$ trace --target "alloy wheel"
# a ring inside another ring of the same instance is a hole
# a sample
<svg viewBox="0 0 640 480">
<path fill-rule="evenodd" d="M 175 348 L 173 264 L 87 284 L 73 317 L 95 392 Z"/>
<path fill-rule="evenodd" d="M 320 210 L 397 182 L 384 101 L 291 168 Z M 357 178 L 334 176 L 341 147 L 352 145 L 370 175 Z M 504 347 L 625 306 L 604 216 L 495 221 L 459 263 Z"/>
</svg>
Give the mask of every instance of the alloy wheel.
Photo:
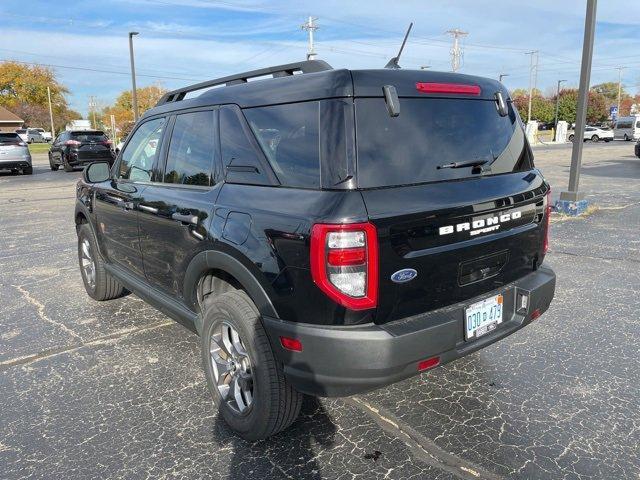
<svg viewBox="0 0 640 480">
<path fill-rule="evenodd" d="M 87 238 L 83 238 L 81 245 L 81 266 L 83 275 L 87 284 L 92 290 L 95 289 L 96 281 L 95 263 L 92 256 L 91 251 L 89 240 Z"/>
<path fill-rule="evenodd" d="M 222 322 L 212 333 L 210 339 L 210 359 L 217 389 L 223 401 L 237 414 L 246 414 L 252 405 L 254 388 L 252 364 L 247 350 L 236 329 L 228 323 Z"/>
</svg>

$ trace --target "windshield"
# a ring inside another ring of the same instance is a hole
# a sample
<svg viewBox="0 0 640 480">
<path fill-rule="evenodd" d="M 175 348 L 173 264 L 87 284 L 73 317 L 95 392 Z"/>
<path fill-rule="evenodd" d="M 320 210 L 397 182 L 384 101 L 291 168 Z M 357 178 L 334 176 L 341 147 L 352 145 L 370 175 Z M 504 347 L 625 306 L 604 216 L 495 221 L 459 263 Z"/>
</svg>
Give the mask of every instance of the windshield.
<svg viewBox="0 0 640 480">
<path fill-rule="evenodd" d="M 0 133 L 0 145 L 19 145 L 24 143 L 17 133 Z"/>
<path fill-rule="evenodd" d="M 106 136 L 102 131 L 95 131 L 93 132 L 89 131 L 84 132 L 71 132 L 71 138 L 78 141 L 83 142 L 100 142 L 108 140 Z"/>
<path fill-rule="evenodd" d="M 509 114 L 504 117 L 499 115 L 495 102 L 490 100 L 438 98 L 400 98 L 400 116 L 390 118 L 383 98 L 364 98 L 356 100 L 358 183 L 359 188 L 369 188 L 412 184 L 464 178 L 476 175 L 473 165 L 483 164 L 483 175 L 487 175 L 528 170 L 533 167 L 531 152 L 517 118 L 517 114 L 509 103 Z M 460 168 L 450 168 L 454 163 L 470 165 Z"/>
</svg>

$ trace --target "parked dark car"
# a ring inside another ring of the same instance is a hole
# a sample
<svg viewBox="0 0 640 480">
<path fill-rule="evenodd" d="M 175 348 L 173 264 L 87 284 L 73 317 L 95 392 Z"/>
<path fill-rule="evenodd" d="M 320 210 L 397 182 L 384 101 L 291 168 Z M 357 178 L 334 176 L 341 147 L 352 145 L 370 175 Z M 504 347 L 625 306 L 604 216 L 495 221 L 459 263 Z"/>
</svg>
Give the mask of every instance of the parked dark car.
<svg viewBox="0 0 640 480">
<path fill-rule="evenodd" d="M 14 173 L 22 172 L 24 174 L 31 175 L 33 172 L 31 155 L 27 145 L 19 135 L 18 133 L 0 132 L 0 171 L 4 171 L 8 170 Z"/>
<path fill-rule="evenodd" d="M 96 130 L 76 130 L 62 132 L 53 142 L 50 148 L 48 156 L 51 170 L 57 171 L 61 165 L 65 171 L 70 172 L 75 168 L 95 161 L 104 160 L 112 164 L 114 160 L 114 154 L 111 146 L 111 142 L 103 131 Z"/>
<path fill-rule="evenodd" d="M 550 187 L 533 163 L 533 154 L 507 90 L 496 80 L 434 71 L 333 69 L 323 61 L 307 61 L 222 78 L 167 93 L 135 126 L 112 169 L 106 161 L 89 165 L 78 184 L 75 216 L 80 267 L 87 294 L 97 300 L 110 300 L 131 291 L 200 335 L 204 369 L 213 399 L 226 422 L 245 439 L 262 439 L 289 426 L 298 415 L 303 395 L 346 396 L 378 388 L 441 365 L 482 348 L 526 326 L 547 310 L 555 292 L 555 273 L 542 264 L 549 245 Z M 186 94 L 204 89 L 208 91 L 188 98 Z"/>
</svg>

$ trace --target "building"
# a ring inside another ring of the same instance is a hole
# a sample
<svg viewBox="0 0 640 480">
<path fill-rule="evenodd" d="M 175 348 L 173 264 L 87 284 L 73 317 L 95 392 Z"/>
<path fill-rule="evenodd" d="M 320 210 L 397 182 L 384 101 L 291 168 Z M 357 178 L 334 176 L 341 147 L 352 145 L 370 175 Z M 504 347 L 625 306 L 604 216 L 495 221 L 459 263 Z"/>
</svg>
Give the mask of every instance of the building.
<svg viewBox="0 0 640 480">
<path fill-rule="evenodd" d="M 16 132 L 14 131 L 23 127 L 24 121 L 16 115 L 0 105 L 0 132 Z"/>
<path fill-rule="evenodd" d="M 73 120 L 65 126 L 67 131 L 72 130 L 91 130 L 91 124 L 89 120 L 84 120 L 81 119 L 77 120 Z"/>
</svg>

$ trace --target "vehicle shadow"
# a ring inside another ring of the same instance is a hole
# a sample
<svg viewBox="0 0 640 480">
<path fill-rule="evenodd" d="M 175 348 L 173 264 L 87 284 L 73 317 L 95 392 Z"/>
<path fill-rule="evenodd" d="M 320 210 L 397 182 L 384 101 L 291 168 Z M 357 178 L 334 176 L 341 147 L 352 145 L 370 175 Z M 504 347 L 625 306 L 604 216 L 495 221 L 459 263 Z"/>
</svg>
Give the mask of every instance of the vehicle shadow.
<svg viewBox="0 0 640 480">
<path fill-rule="evenodd" d="M 337 429 L 321 403 L 317 398 L 306 396 L 304 400 L 300 415 L 293 425 L 284 431 L 268 439 L 254 442 L 245 441 L 231 431 L 219 414 L 216 418 L 214 432 L 217 442 L 232 449 L 227 478 L 231 480 L 243 480 L 249 478 L 270 478 L 270 475 L 284 476 L 292 478 L 322 479 L 321 469 L 316 459 L 317 452 L 333 447 Z"/>
</svg>

